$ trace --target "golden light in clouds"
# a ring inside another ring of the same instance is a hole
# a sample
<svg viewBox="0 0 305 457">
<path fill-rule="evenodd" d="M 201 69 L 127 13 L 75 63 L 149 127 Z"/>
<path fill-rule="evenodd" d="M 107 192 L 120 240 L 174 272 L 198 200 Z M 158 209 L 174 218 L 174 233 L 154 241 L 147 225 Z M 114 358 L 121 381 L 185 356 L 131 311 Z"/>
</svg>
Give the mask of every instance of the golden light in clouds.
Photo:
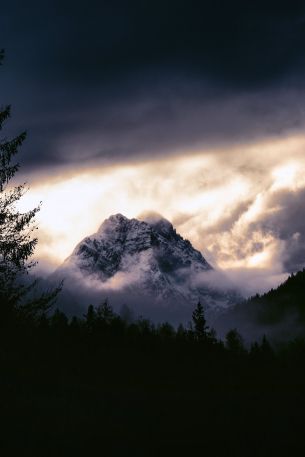
<svg viewBox="0 0 305 457">
<path fill-rule="evenodd" d="M 274 179 L 274 182 L 272 186 L 272 190 L 282 189 L 286 188 L 294 190 L 305 186 L 305 182 L 304 169 L 301 163 L 297 161 L 291 161 L 293 162 L 288 162 L 278 167 L 273 170 L 272 175 Z"/>
<path fill-rule="evenodd" d="M 113 166 L 75 171 L 74 175 L 52 178 L 42 181 L 29 179 L 31 187 L 28 193 L 22 198 L 21 209 L 28 209 L 43 201 L 43 206 L 37 218 L 39 229 L 39 245 L 37 249 L 37 257 L 49 261 L 55 266 L 63 261 L 82 238 L 95 232 L 104 219 L 118 212 L 128 217 L 136 217 L 147 210 L 156 211 L 173 222 L 178 232 L 189 239 L 213 263 L 223 268 L 269 268 L 275 260 L 275 254 L 280 248 L 279 241 L 260 231 L 254 231 L 249 240 L 248 227 L 265 213 L 276 209 L 268 207 L 268 197 L 280 189 L 293 189 L 305 187 L 305 137 L 291 137 L 252 145 L 243 145 L 231 151 L 200 151 L 196 153 L 132 165 Z M 242 212 L 238 212 L 240 205 L 245 205 Z M 253 246 L 257 246 L 257 252 L 253 252 Z"/>
</svg>

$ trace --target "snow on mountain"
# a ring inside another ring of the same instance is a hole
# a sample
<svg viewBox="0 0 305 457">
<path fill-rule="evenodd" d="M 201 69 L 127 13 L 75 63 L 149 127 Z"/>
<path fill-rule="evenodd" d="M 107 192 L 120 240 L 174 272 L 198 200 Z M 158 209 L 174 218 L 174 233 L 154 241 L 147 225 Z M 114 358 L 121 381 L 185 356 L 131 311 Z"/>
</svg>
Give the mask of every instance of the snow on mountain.
<svg viewBox="0 0 305 457">
<path fill-rule="evenodd" d="M 97 232 L 81 241 L 59 269 L 56 274 L 66 277 L 70 285 L 83 280 L 87 287 L 107 291 L 107 295 L 112 292 L 125 291 L 126 297 L 130 294 L 151 299 L 160 304 L 181 303 L 192 305 L 200 299 L 211 309 L 217 307 L 227 307 L 236 297 L 233 292 L 224 292 L 209 284 L 210 275 L 215 271 L 198 250 L 194 249 L 190 242 L 179 235 L 169 221 L 157 215 L 146 216 L 143 220 L 129 219 L 119 213 L 110 217 L 104 221 Z"/>
</svg>

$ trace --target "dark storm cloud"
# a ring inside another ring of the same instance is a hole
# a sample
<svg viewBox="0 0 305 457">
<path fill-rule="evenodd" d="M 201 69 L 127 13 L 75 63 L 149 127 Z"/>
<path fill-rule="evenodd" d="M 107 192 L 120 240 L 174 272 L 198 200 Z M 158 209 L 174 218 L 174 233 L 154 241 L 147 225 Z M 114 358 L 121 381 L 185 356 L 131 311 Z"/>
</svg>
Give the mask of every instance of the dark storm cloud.
<svg viewBox="0 0 305 457">
<path fill-rule="evenodd" d="M 148 68 L 156 73 L 162 68 L 173 66 L 187 73 L 191 71 L 210 76 L 224 83 L 251 85 L 265 80 L 277 78 L 294 66 L 302 64 L 304 36 L 304 2 L 275 2 L 257 1 L 251 6 L 243 1 L 228 2 L 176 1 L 105 1 L 81 2 L 64 0 L 48 2 L 12 2 L 3 7 L 3 31 L 7 37 L 6 42 L 12 41 L 18 48 L 21 39 L 36 68 L 43 64 L 50 71 L 49 78 L 61 82 L 65 77 L 74 81 L 85 79 L 92 82 L 115 78 L 119 80 L 128 73 L 133 73 L 138 69 Z"/>
<path fill-rule="evenodd" d="M 299 94 L 288 93 L 283 95 L 281 99 L 276 95 L 265 94 L 245 96 L 238 96 L 204 101 L 201 93 L 191 95 L 186 102 L 178 95 L 155 93 L 155 98 L 147 94 L 139 95 L 136 90 L 135 96 L 107 103 L 102 98 L 86 101 L 75 106 L 74 100 L 67 100 L 65 106 L 65 96 L 59 97 L 63 107 L 50 103 L 47 114 L 27 113 L 28 109 L 37 109 L 32 105 L 26 105 L 22 108 L 16 107 L 13 125 L 16 130 L 24 128 L 25 123 L 29 131 L 29 138 L 22 157 L 27 160 L 25 164 L 32 169 L 53 165 L 86 165 L 90 166 L 112 162 L 129 162 L 135 160 L 139 161 L 169 154 L 187 153 L 202 148 L 229 147 L 233 144 L 258 140 L 263 137 L 283 135 L 300 130 L 305 122 L 302 106 L 303 100 Z M 52 95 L 44 95 L 44 100 Z M 263 106 L 260 98 L 264 98 Z"/>
<path fill-rule="evenodd" d="M 25 148 L 24 161 L 30 168 L 100 160 L 105 161 L 139 159 L 202 145 L 243 140 L 300 128 L 304 122 L 303 102 L 298 91 L 303 92 L 302 79 L 304 72 L 305 13 L 303 2 L 256 2 L 252 5 L 245 2 L 148 1 L 84 2 L 56 1 L 8 2 L 2 5 L 0 24 L 0 44 L 6 48 L 7 59 L 0 76 L 3 90 L 1 101 L 14 104 L 14 129 L 27 128 L 30 133 L 29 143 Z"/>
</svg>

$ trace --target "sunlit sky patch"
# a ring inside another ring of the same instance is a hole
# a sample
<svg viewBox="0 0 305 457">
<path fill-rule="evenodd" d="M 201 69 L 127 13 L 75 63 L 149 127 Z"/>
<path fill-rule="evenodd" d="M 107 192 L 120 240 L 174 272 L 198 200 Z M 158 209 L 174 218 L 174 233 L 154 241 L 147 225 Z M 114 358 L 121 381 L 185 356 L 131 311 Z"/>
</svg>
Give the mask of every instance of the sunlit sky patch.
<svg viewBox="0 0 305 457">
<path fill-rule="evenodd" d="M 41 181 L 33 176 L 31 187 L 22 200 L 22 209 L 27 209 L 43 202 L 42 208 L 37 218 L 39 229 L 39 244 L 36 255 L 49 270 L 57 266 L 69 255 L 80 240 L 96 231 L 104 219 L 115 213 L 121 213 L 131 218 L 147 211 L 155 211 L 172 221 L 178 232 L 191 241 L 213 265 L 224 270 L 241 269 L 264 269 L 274 275 L 285 272 L 284 260 L 288 254 L 286 248 L 287 242 L 300 242 L 294 231 L 286 240 L 282 237 L 273 218 L 281 214 L 283 196 L 305 190 L 305 158 L 301 152 L 305 146 L 305 137 L 289 138 L 253 145 L 242 145 L 234 150 L 231 162 L 227 150 L 225 158 L 221 151 L 198 151 L 186 157 L 179 156 L 130 165 L 121 165 L 80 169 L 73 174 Z"/>
</svg>

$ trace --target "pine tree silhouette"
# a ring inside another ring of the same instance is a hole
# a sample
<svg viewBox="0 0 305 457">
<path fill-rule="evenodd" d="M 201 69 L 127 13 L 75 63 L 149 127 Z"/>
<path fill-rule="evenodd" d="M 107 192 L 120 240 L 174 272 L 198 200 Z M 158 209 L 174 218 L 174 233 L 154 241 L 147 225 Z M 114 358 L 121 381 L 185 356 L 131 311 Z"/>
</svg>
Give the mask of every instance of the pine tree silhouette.
<svg viewBox="0 0 305 457">
<path fill-rule="evenodd" d="M 206 324 L 206 320 L 204 314 L 204 310 L 203 306 L 199 300 L 195 309 L 192 314 L 193 330 L 195 338 L 200 341 L 206 340 L 208 337 L 208 332 L 209 328 Z"/>
<path fill-rule="evenodd" d="M 20 167 L 18 162 L 13 163 L 13 159 L 26 137 L 27 133 L 23 132 L 14 138 L 0 141 L 0 301 L 2 308 L 2 316 L 20 316 L 28 318 L 40 316 L 50 308 L 62 285 L 54 290 L 39 294 L 35 288 L 36 282 L 30 282 L 26 276 L 36 263 L 30 260 L 38 241 L 34 234 L 36 229 L 35 218 L 40 206 L 26 212 L 19 212 L 16 207 L 18 202 L 27 190 L 25 184 L 9 187 L 10 182 Z M 11 106 L 6 106 L 0 113 L 0 130 L 11 115 Z M 0 53 L 0 63 L 1 65 L 4 55 L 3 49 Z"/>
</svg>

